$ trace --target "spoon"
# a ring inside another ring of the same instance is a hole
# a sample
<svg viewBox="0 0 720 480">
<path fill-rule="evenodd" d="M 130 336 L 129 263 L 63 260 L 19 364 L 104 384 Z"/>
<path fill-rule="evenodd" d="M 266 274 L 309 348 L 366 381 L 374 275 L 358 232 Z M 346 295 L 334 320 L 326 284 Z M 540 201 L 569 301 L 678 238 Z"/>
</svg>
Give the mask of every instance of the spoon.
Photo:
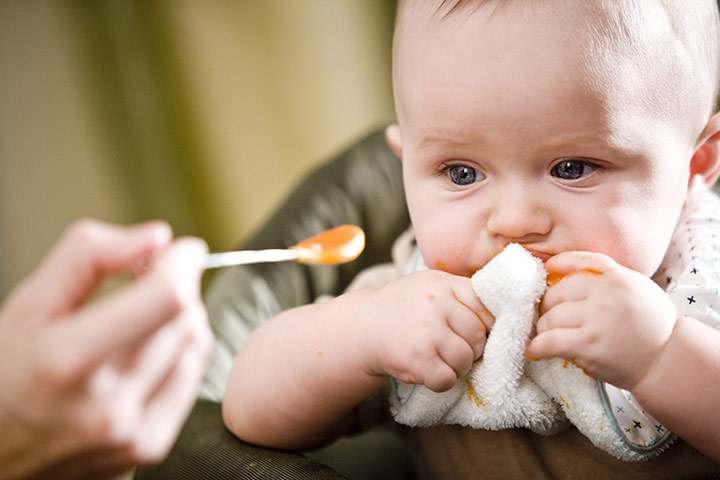
<svg viewBox="0 0 720 480">
<path fill-rule="evenodd" d="M 343 225 L 322 232 L 286 249 L 275 249 L 236 251 L 215 253 L 208 254 L 205 264 L 205 269 L 256 263 L 288 261 L 295 261 L 305 264 L 315 264 L 332 265 L 350 262 L 358 257 L 365 247 L 365 234 L 360 227 L 353 225 Z"/>
</svg>

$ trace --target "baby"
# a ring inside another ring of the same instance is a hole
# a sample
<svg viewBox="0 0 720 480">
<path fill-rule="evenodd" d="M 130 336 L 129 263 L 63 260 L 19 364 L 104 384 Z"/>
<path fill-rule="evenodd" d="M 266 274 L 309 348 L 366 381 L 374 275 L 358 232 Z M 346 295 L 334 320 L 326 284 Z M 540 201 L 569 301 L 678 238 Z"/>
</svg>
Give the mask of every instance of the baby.
<svg viewBox="0 0 720 480">
<path fill-rule="evenodd" d="M 468 278 L 510 243 L 519 243 L 543 261 L 549 274 L 565 278 L 549 287 L 540 306 L 537 334 L 526 349 L 529 359 L 561 358 L 571 360 L 591 376 L 628 391 L 659 422 L 715 461 L 720 460 L 720 388 L 715 387 L 720 371 L 720 333 L 691 316 L 680 316 L 672 299 L 656 281 L 684 209 L 717 200 L 701 188 L 713 184 L 720 173 L 719 147 L 720 116 L 714 114 L 718 83 L 718 12 L 715 0 L 643 0 L 503 0 L 400 0 L 394 44 L 394 85 L 398 125 L 387 129 L 388 142 L 402 162 L 407 202 L 419 253 L 429 269 L 405 275 L 380 288 L 357 289 L 328 302 L 285 311 L 256 330 L 247 340 L 235 360 L 223 407 L 227 427 L 245 441 L 282 448 L 305 448 L 321 444 L 353 429 L 355 408 L 384 385 L 388 377 L 441 392 L 452 388 L 481 356 L 494 320 L 475 295 Z M 461 428 L 442 431 L 444 435 L 462 435 Z"/>
</svg>

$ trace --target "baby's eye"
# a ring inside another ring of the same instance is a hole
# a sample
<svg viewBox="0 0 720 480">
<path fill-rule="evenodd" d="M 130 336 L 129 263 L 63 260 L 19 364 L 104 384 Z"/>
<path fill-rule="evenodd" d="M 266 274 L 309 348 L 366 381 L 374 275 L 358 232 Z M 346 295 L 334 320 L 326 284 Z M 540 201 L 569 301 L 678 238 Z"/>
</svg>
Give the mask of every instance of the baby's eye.
<svg viewBox="0 0 720 480">
<path fill-rule="evenodd" d="M 568 159 L 561 161 L 552 167 L 551 174 L 554 176 L 564 180 L 576 180 L 588 176 L 598 169 L 598 166 L 588 161 L 573 159 Z"/>
<path fill-rule="evenodd" d="M 467 186 L 477 181 L 478 177 L 478 172 L 472 167 L 464 165 L 453 165 L 447 167 L 446 170 L 448 176 L 453 183 L 460 186 Z"/>
</svg>

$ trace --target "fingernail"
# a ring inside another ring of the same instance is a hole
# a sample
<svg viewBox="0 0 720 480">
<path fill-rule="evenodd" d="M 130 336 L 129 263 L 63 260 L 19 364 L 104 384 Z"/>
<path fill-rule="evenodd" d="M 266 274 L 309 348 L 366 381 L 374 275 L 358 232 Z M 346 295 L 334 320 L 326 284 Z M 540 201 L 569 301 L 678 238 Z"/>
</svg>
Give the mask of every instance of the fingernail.
<svg viewBox="0 0 720 480">
<path fill-rule="evenodd" d="M 169 242 L 172 238 L 172 230 L 168 223 L 164 221 L 158 220 L 147 222 L 141 226 L 142 229 L 150 231 L 154 238 L 155 243 L 158 245 L 163 245 Z"/>
<path fill-rule="evenodd" d="M 206 241 L 201 238 L 197 237 L 188 237 L 188 241 L 192 243 L 195 246 L 192 248 L 196 248 L 200 250 L 202 254 L 207 254 L 209 250 L 209 248 L 206 242 Z"/>
<path fill-rule="evenodd" d="M 205 257 L 208 252 L 208 246 L 206 242 L 202 239 L 197 237 L 183 237 L 177 240 L 177 244 L 185 253 L 202 260 L 204 262 Z"/>
<path fill-rule="evenodd" d="M 203 239 L 195 237 L 190 237 L 185 240 L 188 242 L 188 246 L 192 251 L 193 258 L 196 263 L 196 267 L 200 269 L 201 275 L 204 268 L 209 250 L 207 243 Z"/>
</svg>

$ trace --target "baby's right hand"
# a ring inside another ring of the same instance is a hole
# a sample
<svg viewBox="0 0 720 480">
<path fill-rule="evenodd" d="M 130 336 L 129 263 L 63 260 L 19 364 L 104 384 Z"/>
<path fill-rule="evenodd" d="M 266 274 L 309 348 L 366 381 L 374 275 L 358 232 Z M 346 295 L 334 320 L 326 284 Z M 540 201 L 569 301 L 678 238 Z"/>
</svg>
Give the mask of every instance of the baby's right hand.
<svg viewBox="0 0 720 480">
<path fill-rule="evenodd" d="M 469 278 L 449 274 L 444 272 L 431 270 L 409 274 L 368 295 L 365 305 L 360 309 L 364 325 L 369 328 L 364 331 L 372 336 L 366 342 L 370 349 L 369 366 L 371 373 L 392 376 L 405 383 L 422 384 L 436 392 L 446 391 L 453 387 L 459 378 L 468 373 L 474 361 L 481 357 L 483 353 L 488 329 L 492 327 L 494 319 L 474 293 Z"/>
</svg>

